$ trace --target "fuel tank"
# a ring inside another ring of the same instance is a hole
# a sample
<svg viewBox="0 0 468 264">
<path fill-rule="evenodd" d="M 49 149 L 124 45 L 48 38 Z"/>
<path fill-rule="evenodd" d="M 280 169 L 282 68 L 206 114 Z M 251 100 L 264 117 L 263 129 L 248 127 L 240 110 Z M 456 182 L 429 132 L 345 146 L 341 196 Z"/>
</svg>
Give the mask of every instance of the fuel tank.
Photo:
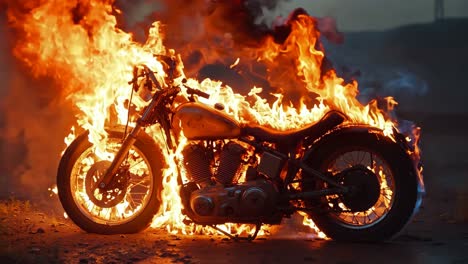
<svg viewBox="0 0 468 264">
<path fill-rule="evenodd" d="M 223 111 L 215 109 L 198 102 L 191 102 L 180 105 L 176 110 L 173 118 L 172 125 L 177 134 L 181 129 L 188 140 L 211 140 L 235 138 L 240 136 L 240 126 L 238 122 Z"/>
</svg>

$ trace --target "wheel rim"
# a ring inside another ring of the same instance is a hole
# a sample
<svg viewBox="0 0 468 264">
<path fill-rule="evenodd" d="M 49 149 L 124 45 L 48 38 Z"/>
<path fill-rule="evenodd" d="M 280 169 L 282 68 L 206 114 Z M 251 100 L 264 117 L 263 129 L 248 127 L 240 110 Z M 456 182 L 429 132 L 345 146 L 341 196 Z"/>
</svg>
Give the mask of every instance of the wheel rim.
<svg viewBox="0 0 468 264">
<path fill-rule="evenodd" d="M 139 149 L 134 146 L 130 149 L 124 164 L 128 169 L 128 178 L 122 188 L 125 193 L 120 195 L 115 203 L 110 203 L 111 206 L 105 206 L 97 201 L 103 198 L 97 197 L 90 198 L 89 184 L 90 180 L 96 181 L 96 175 L 90 175 L 90 170 L 95 170 L 94 164 L 99 164 L 100 175 L 105 168 L 101 167 L 103 163 L 108 166 L 121 146 L 120 139 L 109 138 L 104 153 L 99 153 L 100 159 L 96 153 L 96 148 L 91 146 L 87 149 L 79 156 L 72 169 L 70 181 L 71 192 L 75 203 L 82 214 L 92 221 L 100 224 L 111 225 L 111 226 L 124 224 L 133 220 L 144 210 L 148 204 L 153 191 L 154 179 L 149 161 L 147 159 Z"/>
<path fill-rule="evenodd" d="M 342 172 L 348 170 L 360 167 L 364 167 L 371 172 L 369 176 L 373 175 L 378 180 L 380 189 L 375 203 L 367 209 L 362 211 L 353 211 L 345 205 L 345 197 L 337 195 L 331 195 L 324 198 L 330 209 L 332 218 L 339 224 L 348 228 L 359 229 L 371 227 L 384 219 L 392 207 L 395 199 L 395 184 L 392 170 L 385 160 L 378 154 L 371 150 L 359 148 L 353 148 L 337 153 L 326 162 L 325 161 L 323 170 L 328 172 L 335 177 L 338 181 L 343 182 L 343 180 L 338 178 L 343 175 Z"/>
</svg>

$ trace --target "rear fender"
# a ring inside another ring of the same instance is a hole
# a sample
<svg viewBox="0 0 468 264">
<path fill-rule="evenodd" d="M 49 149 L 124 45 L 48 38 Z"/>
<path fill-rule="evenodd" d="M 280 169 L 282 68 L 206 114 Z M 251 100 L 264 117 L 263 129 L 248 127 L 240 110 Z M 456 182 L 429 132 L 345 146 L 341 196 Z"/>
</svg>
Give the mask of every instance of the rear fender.
<svg viewBox="0 0 468 264">
<path fill-rule="evenodd" d="M 307 161 L 312 158 L 313 153 L 315 150 L 320 148 L 327 144 L 328 142 L 336 140 L 336 138 L 341 137 L 348 137 L 352 139 L 353 135 L 362 133 L 369 134 L 373 134 L 379 140 L 393 141 L 392 139 L 384 135 L 382 130 L 374 127 L 363 125 L 346 125 L 342 126 L 339 126 L 329 131 L 325 134 L 315 140 L 313 143 L 304 147 L 307 149 L 304 155 L 303 161 Z"/>
</svg>

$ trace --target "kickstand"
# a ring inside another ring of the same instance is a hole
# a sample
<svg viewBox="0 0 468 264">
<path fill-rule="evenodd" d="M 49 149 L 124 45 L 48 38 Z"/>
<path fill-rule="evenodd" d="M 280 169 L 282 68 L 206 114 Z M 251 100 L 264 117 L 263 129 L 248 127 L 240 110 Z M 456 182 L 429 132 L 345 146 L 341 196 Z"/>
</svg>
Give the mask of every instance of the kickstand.
<svg viewBox="0 0 468 264">
<path fill-rule="evenodd" d="M 212 228 L 222 233 L 231 239 L 237 242 L 243 240 L 249 241 L 253 241 L 257 236 L 259 231 L 260 230 L 262 225 L 261 223 L 257 223 L 255 227 L 255 231 L 253 235 L 249 235 L 246 237 L 240 237 L 237 235 L 235 235 L 235 236 L 219 228 L 215 225 L 208 225 Z"/>
</svg>

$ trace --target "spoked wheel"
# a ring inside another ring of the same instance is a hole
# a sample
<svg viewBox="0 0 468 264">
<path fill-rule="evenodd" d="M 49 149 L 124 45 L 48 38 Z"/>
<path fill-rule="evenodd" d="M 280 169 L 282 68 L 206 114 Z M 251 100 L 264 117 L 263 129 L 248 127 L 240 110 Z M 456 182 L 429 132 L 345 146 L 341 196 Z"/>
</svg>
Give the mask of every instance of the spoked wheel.
<svg viewBox="0 0 468 264">
<path fill-rule="evenodd" d="M 160 151 L 149 136 L 141 135 L 129 151 L 117 173 L 110 184 L 104 189 L 98 188 L 98 184 L 109 166 L 115 154 L 120 148 L 123 134 L 118 132 L 110 132 L 104 150 L 99 150 L 87 141 L 87 133 L 77 138 L 69 147 L 62 158 L 59 168 L 57 179 L 59 197 L 67 214 L 78 226 L 89 232 L 106 234 L 125 233 L 132 233 L 140 231 L 148 226 L 159 209 L 160 201 L 159 197 L 161 186 L 163 158 Z"/>
<path fill-rule="evenodd" d="M 340 195 L 328 195 L 321 198 L 305 201 L 307 207 L 320 207 L 321 209 L 309 213 L 313 220 L 322 231 L 330 237 L 336 240 L 353 241 L 380 241 L 389 239 L 402 230 L 413 214 L 418 198 L 418 188 L 417 177 L 411 161 L 404 151 L 398 145 L 382 135 L 361 132 L 333 136 L 310 154 L 309 165 L 313 168 L 329 175 L 342 185 L 349 187 L 350 192 Z M 322 181 L 305 181 L 302 187 L 304 191 L 332 188 Z"/>
<path fill-rule="evenodd" d="M 391 209 L 394 200 L 395 188 L 393 174 L 389 166 L 375 151 L 357 148 L 338 151 L 335 157 L 332 157 L 323 164 L 322 170 L 328 172 L 343 185 L 353 189 L 349 194 L 326 196 L 325 198 L 331 210 L 331 214 L 338 223 L 350 228 L 367 228 L 381 221 Z M 324 184 L 325 189 L 329 187 Z"/>
</svg>

